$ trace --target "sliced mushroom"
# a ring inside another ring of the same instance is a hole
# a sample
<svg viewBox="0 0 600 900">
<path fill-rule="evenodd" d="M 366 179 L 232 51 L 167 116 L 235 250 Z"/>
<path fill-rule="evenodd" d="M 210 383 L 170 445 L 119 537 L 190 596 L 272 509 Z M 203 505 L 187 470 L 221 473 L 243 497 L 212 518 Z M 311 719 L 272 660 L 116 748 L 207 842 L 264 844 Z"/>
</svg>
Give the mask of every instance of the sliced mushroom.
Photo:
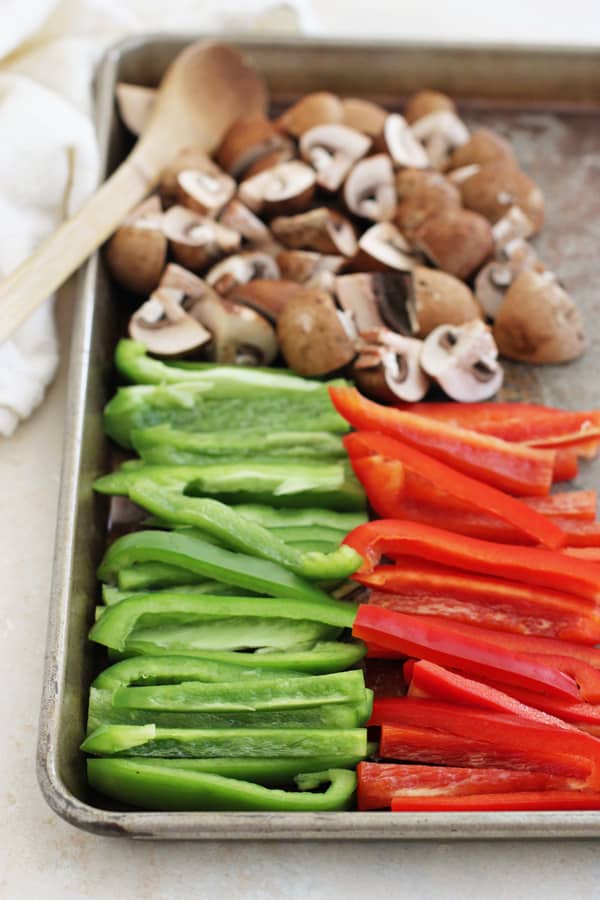
<svg viewBox="0 0 600 900">
<path fill-rule="evenodd" d="M 528 363 L 562 363 L 576 358 L 582 354 L 585 348 L 585 341 L 581 316 L 575 304 L 551 271 L 540 272 L 526 269 L 517 276 L 505 295 L 494 324 L 494 335 L 500 351 L 504 356 Z"/>
<path fill-rule="evenodd" d="M 344 200 L 349 210 L 359 216 L 377 222 L 382 222 L 392 220 L 396 205 L 396 196 L 393 170 L 390 157 L 385 154 L 377 154 L 356 163 L 350 172 L 344 186 Z"/>
<path fill-rule="evenodd" d="M 296 282 L 288 279 L 282 278 L 278 279 L 255 279 L 244 284 L 238 284 L 230 291 L 229 298 L 250 306 L 263 314 L 271 321 L 276 321 L 290 300 L 299 296 L 304 296 L 304 287 Z"/>
<path fill-rule="evenodd" d="M 501 160 L 483 165 L 475 174 L 461 182 L 459 186 L 464 206 L 485 216 L 490 222 L 495 223 L 505 215 L 511 206 L 516 205 L 531 220 L 535 233 L 541 228 L 544 218 L 544 199 L 541 191 L 535 183 L 511 162 Z"/>
<path fill-rule="evenodd" d="M 169 263 L 164 270 L 159 283 L 159 287 L 171 288 L 182 291 L 186 295 L 186 309 L 193 307 L 194 302 L 202 298 L 208 290 L 206 282 L 188 270 L 174 263 Z M 191 303 L 187 303 L 188 298 Z"/>
<path fill-rule="evenodd" d="M 272 239 L 269 230 L 259 217 L 254 214 L 250 209 L 234 197 L 227 205 L 219 216 L 220 223 L 230 229 L 239 233 L 242 239 L 251 244 L 260 245 L 267 243 Z"/>
<path fill-rule="evenodd" d="M 466 279 L 476 271 L 493 252 L 493 240 L 490 223 L 482 216 L 465 209 L 446 208 L 427 218 L 416 231 L 414 237 L 415 244 L 436 266 L 461 279 Z"/>
<path fill-rule="evenodd" d="M 461 146 L 456 148 L 448 161 L 447 170 L 453 170 L 474 164 L 481 165 L 498 160 L 503 160 L 516 164 L 514 152 L 509 142 L 490 129 L 483 128 L 474 131 L 466 142 Z"/>
<path fill-rule="evenodd" d="M 427 168 L 430 164 L 428 155 L 421 143 L 417 139 L 404 117 L 398 114 L 389 114 L 386 119 L 383 134 L 384 149 L 388 152 L 396 166 L 401 167 Z"/>
<path fill-rule="evenodd" d="M 346 262 L 344 257 L 336 255 L 322 254 L 310 251 L 298 250 L 284 250 L 277 254 L 276 259 L 281 271 L 282 278 L 310 286 L 324 286 L 342 269 Z"/>
<path fill-rule="evenodd" d="M 323 291 L 305 288 L 300 295 L 288 302 L 279 317 L 277 324 L 277 334 L 281 351 L 289 367 L 299 374 L 307 376 L 322 375 L 336 371 L 350 363 L 355 356 L 354 341 L 349 335 L 338 313 L 331 297 Z"/>
<path fill-rule="evenodd" d="M 462 205 L 458 188 L 449 182 L 441 173 L 431 170 L 424 170 L 413 168 L 406 168 L 396 174 L 396 187 L 398 202 L 394 220 L 399 229 L 410 239 L 419 227 L 429 216 L 449 207 L 458 208 Z"/>
<path fill-rule="evenodd" d="M 517 238 L 505 245 L 495 258 L 481 269 L 475 280 L 475 294 L 485 314 L 489 319 L 494 320 L 502 303 L 507 290 L 518 275 L 526 269 L 534 269 L 538 271 L 543 271 L 544 267 L 533 247 L 524 240 Z"/>
<path fill-rule="evenodd" d="M 203 150 L 196 147 L 186 147 L 179 152 L 171 162 L 162 172 L 159 188 L 161 199 L 166 207 L 177 203 L 178 185 L 178 177 L 180 173 L 186 170 L 209 171 L 216 166 Z"/>
<path fill-rule="evenodd" d="M 482 167 L 478 164 L 470 164 L 446 172 L 446 176 L 449 182 L 456 186 L 479 172 Z"/>
<path fill-rule="evenodd" d="M 446 111 L 456 113 L 456 107 L 454 102 L 450 97 L 443 93 L 428 89 L 424 89 L 410 96 L 407 101 L 405 106 L 404 115 L 407 121 L 411 124 L 431 114 Z"/>
<path fill-rule="evenodd" d="M 481 310 L 471 290 L 460 280 L 444 272 L 418 266 L 413 273 L 413 288 L 416 318 L 418 325 L 418 336 L 424 338 L 437 327 L 442 324 L 461 325 L 481 316 Z"/>
<path fill-rule="evenodd" d="M 343 112 L 343 124 L 362 132 L 372 138 L 376 138 L 382 134 L 387 115 L 387 111 L 380 105 L 361 98 L 344 98 L 342 102 Z"/>
<path fill-rule="evenodd" d="M 533 235 L 535 230 L 532 222 L 523 212 L 518 206 L 511 206 L 505 214 L 493 225 L 492 230 L 495 252 L 497 254 L 501 252 L 505 245 L 519 239 L 527 239 Z"/>
<path fill-rule="evenodd" d="M 425 147 L 430 163 L 434 168 L 443 169 L 454 151 L 469 140 L 469 134 L 468 130 L 462 121 L 453 111 L 438 111 L 418 119 L 411 127 L 414 135 Z"/>
<path fill-rule="evenodd" d="M 246 283 L 256 279 L 280 279 L 279 267 L 273 257 L 262 251 L 247 251 L 242 253 L 229 256 L 214 265 L 206 275 L 206 282 L 221 294 L 228 294 L 237 285 Z"/>
<path fill-rule="evenodd" d="M 413 269 L 421 260 L 420 255 L 416 254 L 411 246 L 396 226 L 388 222 L 383 222 L 368 229 L 363 234 L 358 243 L 358 251 L 352 262 L 352 268 L 356 271 L 378 271 L 391 270 L 405 271 Z"/>
<path fill-rule="evenodd" d="M 311 250 L 326 254 L 335 254 L 350 257 L 356 252 L 357 246 L 355 231 L 350 221 L 339 213 L 325 207 L 320 207 L 295 216 L 275 218 L 271 223 L 271 228 L 274 235 L 286 248 Z"/>
<path fill-rule="evenodd" d="M 299 142 L 299 148 L 303 159 L 311 164 L 317 171 L 317 185 L 331 193 L 338 190 L 355 162 L 365 156 L 371 145 L 371 140 L 361 132 L 341 124 L 325 124 L 316 126 L 303 133 Z"/>
<path fill-rule="evenodd" d="M 116 85 L 115 93 L 119 113 L 128 130 L 138 137 L 142 132 L 154 106 L 157 90 L 150 88 L 121 82 Z"/>
<path fill-rule="evenodd" d="M 241 239 L 238 233 L 210 219 L 181 206 L 173 206 L 165 213 L 163 221 L 163 230 L 170 243 L 175 260 L 186 268 L 198 272 L 225 254 L 236 251 L 240 247 Z"/>
<path fill-rule="evenodd" d="M 300 161 L 290 161 L 279 165 L 244 180 L 239 187 L 239 199 L 255 212 L 260 212 L 268 216 L 283 215 L 303 211 L 310 205 L 316 186 L 316 174 L 312 168 Z"/>
<path fill-rule="evenodd" d="M 394 402 L 399 399 L 408 402 L 419 402 L 426 394 L 431 381 L 419 364 L 424 342 L 419 340 L 394 333 L 388 330 L 380 328 L 362 335 L 363 340 L 359 346 L 359 354 L 353 366 L 353 377 L 358 387 L 367 395 L 382 402 Z"/>
<path fill-rule="evenodd" d="M 278 350 L 274 328 L 264 316 L 247 306 L 219 296 L 213 292 L 194 305 L 194 316 L 212 333 L 212 340 L 208 349 L 210 357 L 213 361 L 226 364 L 255 365 L 269 365 L 276 357 Z"/>
<path fill-rule="evenodd" d="M 245 170 L 244 174 L 244 178 L 248 178 L 272 168 L 280 164 L 294 159 L 295 155 L 295 149 L 290 141 L 290 146 L 286 146 L 272 151 L 260 157 Z"/>
<path fill-rule="evenodd" d="M 459 326 L 441 325 L 432 331 L 425 340 L 421 357 L 421 366 L 436 381 L 449 397 L 460 402 L 478 402 L 491 398 L 499 389 L 503 380 L 503 371 L 498 361 L 498 351 L 490 330 L 480 319 Z"/>
<path fill-rule="evenodd" d="M 163 214 L 160 199 L 155 195 L 149 198 L 133 210 L 107 243 L 105 250 L 105 258 L 110 271 L 119 285 L 136 294 L 149 294 L 156 288 L 166 261 L 167 247 L 167 240 L 163 232 Z"/>
<path fill-rule="evenodd" d="M 209 343 L 212 334 L 185 309 L 187 296 L 183 290 L 167 287 L 159 287 L 151 296 L 133 315 L 129 324 L 129 334 L 131 338 L 143 342 L 150 352 L 160 356 L 172 356 L 189 352 Z"/>
<path fill-rule="evenodd" d="M 176 194 L 176 199 L 178 203 L 204 215 L 215 216 L 233 197 L 237 188 L 236 181 L 220 170 L 212 161 L 202 169 L 192 168 L 183 170 L 177 175 Z"/>
<path fill-rule="evenodd" d="M 293 156 L 293 146 L 289 139 L 280 133 L 272 122 L 262 116 L 250 119 L 239 119 L 231 127 L 226 134 L 216 155 L 219 165 L 232 176 L 238 178 L 244 176 L 247 170 L 261 158 L 275 151 L 281 151 L 287 154 L 287 160 Z"/>
<path fill-rule="evenodd" d="M 404 335 L 414 335 L 419 330 L 412 287 L 412 276 L 407 272 L 374 272 L 340 276 L 335 279 L 335 294 L 340 305 L 345 311 L 351 313 L 359 334 L 386 326 Z"/>
<path fill-rule="evenodd" d="M 340 98 L 332 93 L 324 92 L 314 92 L 304 96 L 280 116 L 276 123 L 279 128 L 298 138 L 307 131 L 317 125 L 332 123 L 341 123 L 344 118 L 344 109 Z"/>
</svg>

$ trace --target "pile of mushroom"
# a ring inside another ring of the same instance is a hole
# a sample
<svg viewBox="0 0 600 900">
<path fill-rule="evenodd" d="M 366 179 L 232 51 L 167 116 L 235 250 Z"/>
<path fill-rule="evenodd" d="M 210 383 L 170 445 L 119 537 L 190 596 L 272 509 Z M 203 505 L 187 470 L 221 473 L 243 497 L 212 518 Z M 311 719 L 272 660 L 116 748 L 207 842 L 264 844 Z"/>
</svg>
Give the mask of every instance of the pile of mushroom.
<svg viewBox="0 0 600 900">
<path fill-rule="evenodd" d="M 290 369 L 309 377 L 348 372 L 364 392 L 382 401 L 421 400 L 433 380 L 456 401 L 482 400 L 494 395 L 503 380 L 498 355 L 535 363 L 563 362 L 580 355 L 584 347 L 581 319 L 573 302 L 527 241 L 541 229 L 545 210 L 541 191 L 519 168 L 509 142 L 486 128 L 469 133 L 450 97 L 434 91 L 422 91 L 409 98 L 401 115 L 365 100 L 323 92 L 306 95 L 276 119 L 239 120 L 225 136 L 213 161 L 194 148 L 187 149 L 164 171 L 158 192 L 133 211 L 106 246 L 106 259 L 114 278 L 128 291 L 147 298 L 131 318 L 129 332 L 159 356 L 193 354 L 205 360 L 270 365 L 280 353 Z M 123 119 L 134 132 L 141 129 L 153 101 L 152 93 L 122 84 L 117 95 Z"/>
</svg>

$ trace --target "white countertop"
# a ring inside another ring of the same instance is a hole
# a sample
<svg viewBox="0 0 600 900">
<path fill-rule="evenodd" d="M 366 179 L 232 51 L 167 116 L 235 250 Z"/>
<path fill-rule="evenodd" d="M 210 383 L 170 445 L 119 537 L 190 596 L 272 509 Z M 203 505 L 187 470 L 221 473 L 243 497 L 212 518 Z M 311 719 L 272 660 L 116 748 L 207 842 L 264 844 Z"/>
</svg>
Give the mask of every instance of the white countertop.
<svg viewBox="0 0 600 900">
<path fill-rule="evenodd" d="M 287 842 L 137 843 L 122 839 L 100 838 L 77 830 L 57 818 L 44 803 L 35 779 L 35 750 L 57 497 L 60 471 L 68 332 L 73 292 L 70 287 L 62 293 L 59 306 L 63 362 L 58 377 L 41 409 L 9 440 L 0 441 L 0 545 L 3 549 L 0 573 L 0 721 L 3 727 L 3 759 L 0 768 L 0 897 L 4 900 L 24 900 L 41 896 L 46 900 L 115 900 L 178 900 L 182 898 L 292 898 L 409 896 L 415 900 L 505 898 L 509 900 L 576 898 L 584 900 L 600 897 L 600 856 L 596 841 L 436 843 Z M 423 3 L 403 2 L 402 24 L 394 32 L 405 37 L 457 37 L 457 22 L 464 23 L 464 37 L 503 40 L 518 36 L 516 4 L 511 19 L 503 8 L 465 2 L 453 5 L 452 28 L 437 20 L 427 32 Z M 579 3 L 547 2 L 537 35 L 532 33 L 530 4 L 519 5 L 518 21 L 529 24 L 528 41 L 541 34 L 546 41 L 600 44 L 600 13 L 597 1 Z M 332 1 L 318 5 L 322 24 L 337 34 L 358 34 L 358 10 Z M 383 23 L 394 4 L 377 0 L 369 4 L 370 34 L 390 34 Z M 484 8 L 488 29 L 481 27 Z"/>
</svg>

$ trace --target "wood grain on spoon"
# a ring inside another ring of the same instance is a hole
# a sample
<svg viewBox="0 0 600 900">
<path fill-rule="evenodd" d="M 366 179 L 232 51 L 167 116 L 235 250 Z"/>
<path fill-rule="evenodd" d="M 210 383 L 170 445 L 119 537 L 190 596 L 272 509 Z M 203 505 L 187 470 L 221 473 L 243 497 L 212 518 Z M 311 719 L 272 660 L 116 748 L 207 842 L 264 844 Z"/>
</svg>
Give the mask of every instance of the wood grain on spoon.
<svg viewBox="0 0 600 900">
<path fill-rule="evenodd" d="M 210 153 L 217 147 L 226 131 L 240 115 L 256 115 L 265 111 L 267 103 L 266 88 L 256 72 L 244 63 L 240 55 L 232 48 L 214 43 L 202 42 L 191 45 L 178 55 L 165 74 L 156 97 L 156 103 L 146 127 L 134 149 L 124 162 L 72 218 L 68 220 L 0 284 L 0 344 L 58 287 L 68 278 L 87 257 L 105 241 L 126 215 L 159 181 L 162 169 L 184 146 L 195 145 Z"/>
</svg>

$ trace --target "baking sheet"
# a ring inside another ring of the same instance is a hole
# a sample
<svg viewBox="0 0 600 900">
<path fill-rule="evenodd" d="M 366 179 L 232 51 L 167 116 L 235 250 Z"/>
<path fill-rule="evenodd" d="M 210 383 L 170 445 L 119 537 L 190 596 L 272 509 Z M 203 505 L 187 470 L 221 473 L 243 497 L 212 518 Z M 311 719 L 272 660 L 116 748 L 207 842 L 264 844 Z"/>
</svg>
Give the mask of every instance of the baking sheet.
<svg viewBox="0 0 600 900">
<path fill-rule="evenodd" d="M 600 836 L 600 812 L 398 814 L 386 813 L 159 813 L 118 810 L 88 790 L 83 757 L 78 748 L 84 735 L 88 690 L 100 653 L 86 640 L 99 590 L 94 572 L 104 549 L 107 516 L 106 499 L 92 493 L 93 480 L 106 469 L 109 449 L 102 428 L 101 410 L 114 389 L 112 355 L 118 328 L 119 300 L 97 255 L 82 269 L 71 355 L 65 444 L 38 749 L 38 777 L 46 800 L 57 813 L 76 826 L 98 833 L 162 839 L 369 839 L 585 837 Z M 600 185 L 600 69 L 597 50 L 526 49 L 287 41 L 227 40 L 239 46 L 266 77 L 275 103 L 281 104 L 302 93 L 320 88 L 377 99 L 390 108 L 400 107 L 404 95 L 427 85 L 454 94 L 468 125 L 492 127 L 511 139 L 521 164 L 541 186 L 547 199 L 547 224 L 536 243 L 543 260 L 557 271 L 582 308 L 590 347 L 584 357 L 571 365 L 539 368 L 508 364 L 503 397 L 577 408 L 598 406 L 600 373 L 598 313 L 599 309 Z M 97 72 L 97 122 L 106 175 L 113 171 L 131 147 L 131 140 L 115 114 L 114 85 L 120 80 L 155 86 L 169 62 L 193 36 L 165 38 L 149 35 L 124 42 L 110 50 Z M 600 489 L 598 465 L 582 468 L 581 484 Z"/>
</svg>

